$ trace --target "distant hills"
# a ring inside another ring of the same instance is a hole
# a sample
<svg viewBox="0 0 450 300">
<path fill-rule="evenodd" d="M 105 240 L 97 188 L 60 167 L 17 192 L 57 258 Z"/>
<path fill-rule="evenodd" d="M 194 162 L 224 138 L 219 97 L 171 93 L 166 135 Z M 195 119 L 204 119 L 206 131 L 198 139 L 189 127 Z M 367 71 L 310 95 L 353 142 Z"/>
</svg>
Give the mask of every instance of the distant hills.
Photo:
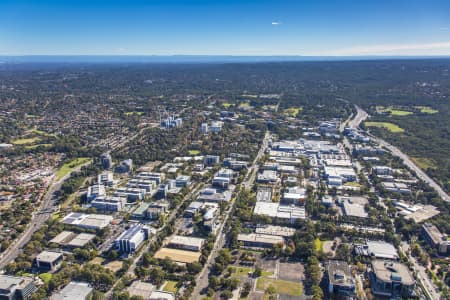
<svg viewBox="0 0 450 300">
<path fill-rule="evenodd" d="M 13 56 L 0 56 L 0 63 L 243 63 L 272 62 L 286 62 L 293 61 L 297 62 L 318 61 L 350 61 L 373 60 L 386 60 L 409 59 L 449 59 L 450 56 L 242 56 L 220 55 L 175 55 L 169 56 L 147 55 L 35 55 Z"/>
</svg>

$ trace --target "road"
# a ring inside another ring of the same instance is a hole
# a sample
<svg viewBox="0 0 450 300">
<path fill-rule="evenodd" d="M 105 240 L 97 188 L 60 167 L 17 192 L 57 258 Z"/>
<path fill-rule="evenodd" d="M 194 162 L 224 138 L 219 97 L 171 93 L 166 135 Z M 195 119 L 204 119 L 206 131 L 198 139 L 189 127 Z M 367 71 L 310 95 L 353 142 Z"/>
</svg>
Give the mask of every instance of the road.
<svg viewBox="0 0 450 300">
<path fill-rule="evenodd" d="M 59 180 L 51 183 L 41 202 L 40 207 L 33 213 L 32 218 L 26 229 L 10 246 L 0 257 L 0 271 L 8 264 L 14 260 L 20 253 L 22 248 L 28 243 L 32 236 L 47 220 L 52 214 L 56 199 L 54 197 L 54 193 L 59 190 L 64 181 L 70 177 L 70 173 Z M 72 172 L 78 171 L 89 162 L 78 167 Z"/>
<path fill-rule="evenodd" d="M 224 247 L 226 240 L 226 232 L 224 232 L 224 227 L 228 220 L 231 211 L 234 205 L 234 199 L 232 199 L 232 202 L 229 208 L 225 214 L 225 217 L 218 231 L 216 240 L 213 248 L 201 272 L 197 275 L 196 285 L 191 295 L 190 299 L 199 299 L 201 298 L 200 294 L 204 289 L 208 287 L 209 283 L 208 273 L 212 264 L 218 255 L 220 250 Z M 245 179 L 241 184 L 241 189 L 249 189 L 252 185 L 256 175 L 258 168 L 257 163 L 260 158 L 264 155 L 264 151 L 267 147 L 270 134 L 269 132 L 266 132 L 259 151 L 252 164 L 249 168 Z M 237 194 L 235 198 L 239 197 Z"/>
<path fill-rule="evenodd" d="M 417 177 L 421 179 L 435 190 L 444 201 L 450 202 L 450 197 L 442 188 L 411 160 L 409 156 L 396 147 L 390 144 L 384 140 L 377 137 L 369 133 L 368 134 L 372 140 L 377 143 L 381 146 L 389 150 L 393 155 L 398 157 L 402 160 L 405 165 L 416 173 Z M 353 128 L 357 128 L 363 120 L 364 121 L 368 116 L 368 114 L 358 106 L 354 105 L 357 110 L 357 116 L 349 122 L 349 127 Z"/>
<path fill-rule="evenodd" d="M 408 254 L 410 249 L 409 244 L 405 242 L 401 242 L 400 248 L 403 252 L 409 259 L 409 260 L 413 265 L 413 269 L 417 272 L 416 279 L 420 284 L 425 291 L 427 298 L 432 300 L 437 299 L 441 299 L 439 292 L 436 292 L 437 289 L 430 279 L 426 272 L 426 268 L 419 264 L 416 258 Z"/>
</svg>

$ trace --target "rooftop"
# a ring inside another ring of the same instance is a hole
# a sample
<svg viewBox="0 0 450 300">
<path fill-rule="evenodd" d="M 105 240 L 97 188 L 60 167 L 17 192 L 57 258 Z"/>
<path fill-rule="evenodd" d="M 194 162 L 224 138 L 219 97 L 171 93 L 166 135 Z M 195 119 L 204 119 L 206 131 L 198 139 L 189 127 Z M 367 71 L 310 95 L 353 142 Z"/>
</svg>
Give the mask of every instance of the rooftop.
<svg viewBox="0 0 450 300">
<path fill-rule="evenodd" d="M 54 294 L 51 298 L 51 300 L 71 300 L 86 299 L 92 291 L 93 290 L 87 283 L 79 282 L 70 282 L 69 284 L 65 286 L 62 290 Z"/>
<path fill-rule="evenodd" d="M 5 275 L 0 275 L 0 290 L 10 290 L 14 287 L 21 287 L 26 285 L 32 281 L 32 278 L 26 277 L 20 277 Z"/>
<path fill-rule="evenodd" d="M 401 282 L 405 285 L 414 285 L 415 281 L 411 273 L 408 268 L 404 265 L 400 263 L 389 261 L 376 260 L 372 262 L 372 268 L 378 280 L 381 280 L 385 282 Z"/>
<path fill-rule="evenodd" d="M 350 267 L 347 262 L 341 261 L 333 260 L 328 262 L 328 266 L 327 269 L 330 283 L 337 286 L 351 286 L 355 285 L 355 281 L 352 275 Z"/>
<path fill-rule="evenodd" d="M 40 261 L 47 262 L 52 262 L 56 260 L 62 256 L 63 255 L 61 252 L 47 251 L 42 251 L 41 253 L 37 255 L 36 259 Z"/>
<path fill-rule="evenodd" d="M 134 281 L 127 289 L 128 293 L 129 291 L 130 296 L 140 296 L 144 299 L 147 300 L 155 289 L 155 286 L 150 283 L 144 282 L 137 280 L 139 281 Z"/>
</svg>

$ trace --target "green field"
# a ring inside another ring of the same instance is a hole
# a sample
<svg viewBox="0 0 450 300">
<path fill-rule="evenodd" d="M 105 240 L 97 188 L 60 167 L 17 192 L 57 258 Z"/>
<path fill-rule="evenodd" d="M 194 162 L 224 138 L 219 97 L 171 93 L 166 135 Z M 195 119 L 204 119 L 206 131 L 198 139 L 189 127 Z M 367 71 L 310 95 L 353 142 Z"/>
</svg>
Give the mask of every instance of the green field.
<svg viewBox="0 0 450 300">
<path fill-rule="evenodd" d="M 134 115 L 136 115 L 140 116 L 144 113 L 139 111 L 138 112 L 134 111 L 127 111 L 129 112 L 125 112 L 126 117 L 127 116 Z"/>
<path fill-rule="evenodd" d="M 228 107 L 232 106 L 232 103 L 227 102 L 223 102 L 222 105 L 224 108 L 228 108 Z"/>
<path fill-rule="evenodd" d="M 34 145 L 29 145 L 25 146 L 25 148 L 30 150 L 35 149 L 41 146 L 44 147 L 50 147 L 53 145 L 51 144 L 36 144 Z"/>
<path fill-rule="evenodd" d="M 49 283 L 52 278 L 52 274 L 48 273 L 43 273 L 39 275 L 39 278 L 45 283 Z"/>
<path fill-rule="evenodd" d="M 388 113 L 392 116 L 403 116 L 412 115 L 413 113 L 413 112 L 405 110 L 397 109 L 390 107 L 377 106 L 376 109 L 377 112 L 382 113 Z"/>
<path fill-rule="evenodd" d="M 300 283 L 289 281 L 275 279 L 264 277 L 262 277 L 257 280 L 257 283 L 256 288 L 263 291 L 269 287 L 271 285 L 275 288 L 278 294 L 282 294 L 300 297 L 303 293 L 303 289 L 301 283 Z"/>
<path fill-rule="evenodd" d="M 167 282 L 164 287 L 163 290 L 163 291 L 170 292 L 176 294 L 178 290 L 178 288 L 176 286 L 177 282 L 175 281 L 167 281 Z"/>
<path fill-rule="evenodd" d="M 198 150 L 190 150 L 188 151 L 189 155 L 194 156 L 200 154 L 200 151 Z"/>
<path fill-rule="evenodd" d="M 401 128 L 395 124 L 387 122 L 366 122 L 364 123 L 366 127 L 376 127 L 383 128 L 390 131 L 391 132 L 396 133 L 400 133 L 404 132 L 404 129 Z"/>
<path fill-rule="evenodd" d="M 302 107 L 292 107 L 284 110 L 284 114 L 285 114 L 291 117 L 297 117 L 298 115 L 303 109 Z"/>
<path fill-rule="evenodd" d="M 323 250 L 323 242 L 318 238 L 316 238 L 314 242 L 315 248 L 317 252 L 322 252 Z"/>
<path fill-rule="evenodd" d="M 231 269 L 232 271 L 231 276 L 233 277 L 248 276 L 248 273 L 252 273 L 254 272 L 254 268 L 232 266 Z M 265 271 L 263 270 L 261 274 L 263 276 L 269 276 L 273 275 L 273 272 Z"/>
<path fill-rule="evenodd" d="M 250 104 L 247 102 L 242 102 L 239 104 L 239 108 L 245 108 L 246 109 L 250 107 Z"/>
<path fill-rule="evenodd" d="M 32 129 L 31 132 L 32 133 L 46 137 L 55 137 L 55 134 L 51 134 L 44 131 L 43 131 L 36 129 Z"/>
<path fill-rule="evenodd" d="M 425 170 L 429 168 L 433 168 L 433 169 L 437 168 L 437 164 L 433 159 L 422 157 L 411 157 L 411 158 L 416 165 L 422 169 Z"/>
<path fill-rule="evenodd" d="M 439 111 L 432 108 L 431 107 L 420 106 L 416 108 L 419 108 L 421 113 L 434 114 L 439 112 Z"/>
<path fill-rule="evenodd" d="M 70 162 L 66 163 L 59 168 L 56 175 L 57 179 L 58 180 L 59 180 L 80 166 L 91 161 L 91 158 L 81 157 L 83 158 L 77 158 L 73 160 Z"/>
<path fill-rule="evenodd" d="M 33 137 L 31 138 L 25 138 L 17 139 L 12 141 L 12 144 L 17 145 L 23 145 L 32 144 L 37 142 L 41 140 L 39 137 Z"/>
</svg>

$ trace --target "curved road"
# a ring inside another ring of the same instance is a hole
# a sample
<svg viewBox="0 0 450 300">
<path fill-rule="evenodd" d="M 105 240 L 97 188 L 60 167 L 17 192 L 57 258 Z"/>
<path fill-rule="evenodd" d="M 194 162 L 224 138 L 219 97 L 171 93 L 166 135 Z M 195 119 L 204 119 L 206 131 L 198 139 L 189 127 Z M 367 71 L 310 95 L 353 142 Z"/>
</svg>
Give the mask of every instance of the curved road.
<svg viewBox="0 0 450 300">
<path fill-rule="evenodd" d="M 417 177 L 424 181 L 434 189 L 445 202 L 450 202 L 450 198 L 448 194 L 444 191 L 440 185 L 439 185 L 432 179 L 409 158 L 409 156 L 396 147 L 390 144 L 384 140 L 373 135 L 369 133 L 368 134 L 373 140 L 381 146 L 384 147 L 390 151 L 394 155 L 402 159 L 403 163 L 416 173 Z M 368 114 L 358 106 L 354 105 L 357 110 L 357 114 L 354 119 L 349 122 L 349 126 L 353 128 L 357 128 L 363 120 L 364 121 L 368 116 Z"/>
</svg>

